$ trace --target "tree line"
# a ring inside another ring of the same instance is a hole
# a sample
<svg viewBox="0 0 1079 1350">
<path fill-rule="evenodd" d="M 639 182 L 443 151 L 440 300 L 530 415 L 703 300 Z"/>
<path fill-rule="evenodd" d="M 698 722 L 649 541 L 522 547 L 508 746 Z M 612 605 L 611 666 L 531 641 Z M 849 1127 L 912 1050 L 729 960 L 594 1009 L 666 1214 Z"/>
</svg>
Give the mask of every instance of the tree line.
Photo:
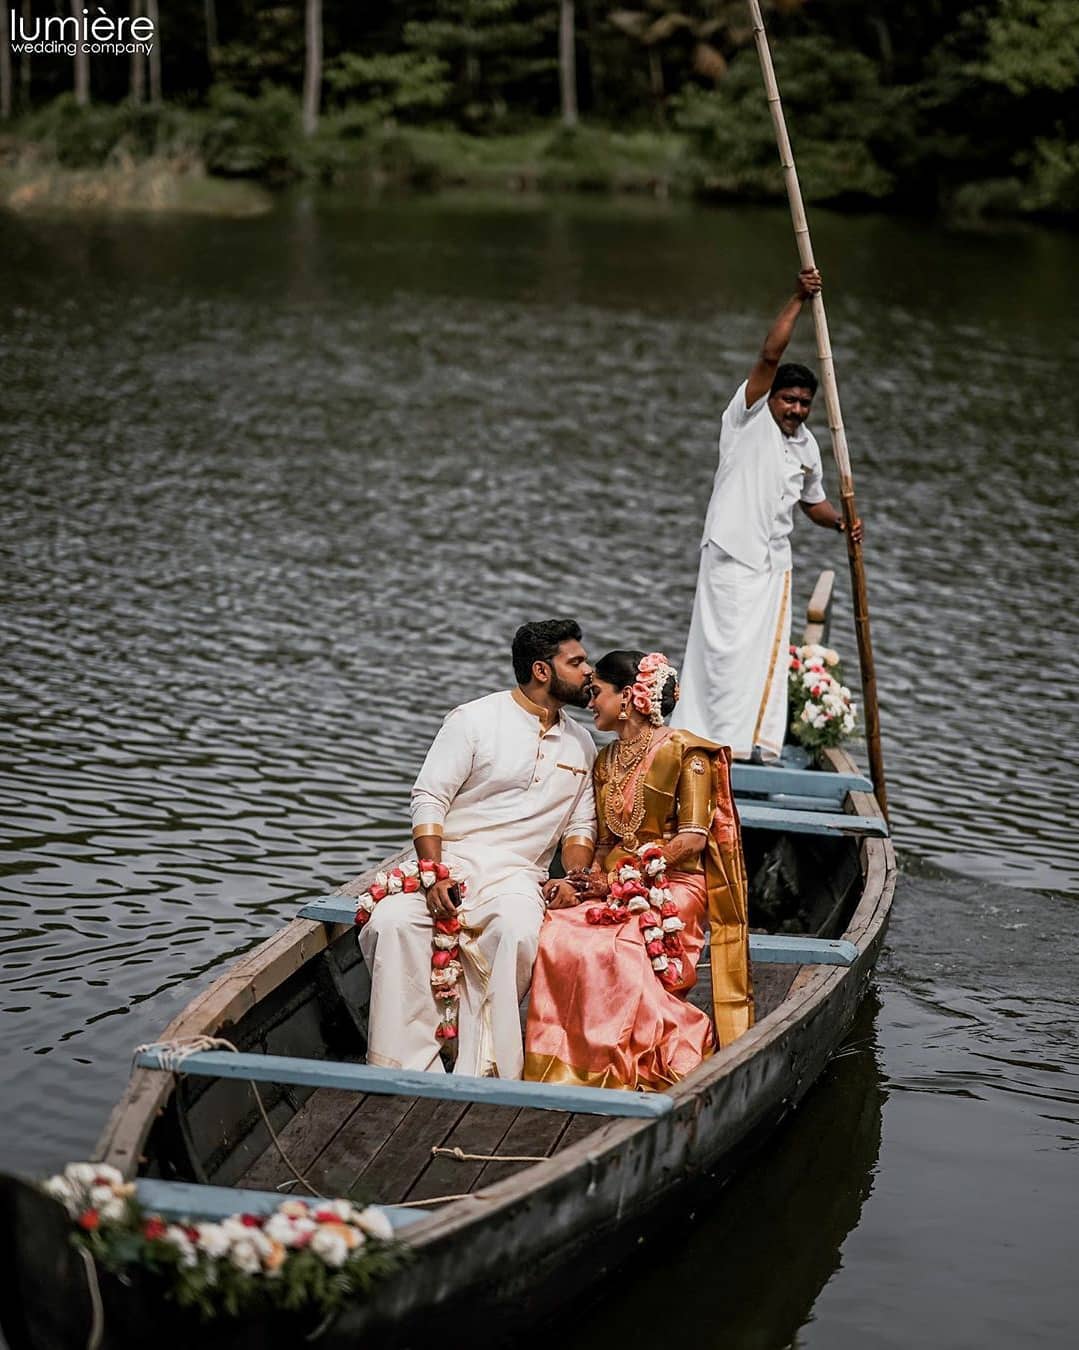
<svg viewBox="0 0 1079 1350">
<path fill-rule="evenodd" d="M 0 117 L 24 124 L 59 99 L 88 114 L 93 107 L 189 110 L 245 121 L 250 137 L 293 124 L 297 136 L 345 149 L 392 129 L 427 128 L 486 141 L 548 126 L 551 130 L 670 136 L 683 146 L 696 191 L 713 197 L 770 198 L 782 192 L 744 0 L 364 0 L 232 0 L 128 0 L 124 13 L 151 19 L 156 36 L 149 52 L 121 55 L 29 50 L 11 39 L 41 30 L 45 20 L 84 15 L 90 0 L 6 0 L 0 27 Z M 958 208 L 1070 216 L 1079 213 L 1079 0 L 772 0 L 764 6 L 807 197 L 813 200 L 927 210 Z M 261 173 L 258 154 L 226 161 L 220 171 Z"/>
</svg>

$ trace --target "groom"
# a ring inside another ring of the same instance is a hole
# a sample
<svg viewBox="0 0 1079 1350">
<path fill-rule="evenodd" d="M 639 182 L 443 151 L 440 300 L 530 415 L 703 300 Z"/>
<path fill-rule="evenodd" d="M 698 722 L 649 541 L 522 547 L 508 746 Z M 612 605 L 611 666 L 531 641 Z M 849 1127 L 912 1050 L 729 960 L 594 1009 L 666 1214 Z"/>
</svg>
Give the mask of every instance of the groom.
<svg viewBox="0 0 1079 1350">
<path fill-rule="evenodd" d="M 563 706 L 587 706 L 592 673 L 576 621 L 567 619 L 527 623 L 517 630 L 511 646 L 516 688 L 483 697 L 454 709 L 446 718 L 427 755 L 412 791 L 413 836 L 419 861 L 437 866 L 439 879 L 424 892 L 401 892 L 386 896 L 360 933 L 360 946 L 372 976 L 367 1060 L 388 1067 L 441 1071 L 439 1017 L 431 987 L 433 925 L 458 930 L 460 966 L 456 1072 L 512 1078 L 522 1075 L 523 1053 L 519 1005 L 528 989 L 546 903 L 561 904 L 562 890 L 546 872 L 559 843 L 566 870 L 590 866 L 597 826 L 591 772 L 596 750 L 588 732 L 564 715 Z"/>
</svg>

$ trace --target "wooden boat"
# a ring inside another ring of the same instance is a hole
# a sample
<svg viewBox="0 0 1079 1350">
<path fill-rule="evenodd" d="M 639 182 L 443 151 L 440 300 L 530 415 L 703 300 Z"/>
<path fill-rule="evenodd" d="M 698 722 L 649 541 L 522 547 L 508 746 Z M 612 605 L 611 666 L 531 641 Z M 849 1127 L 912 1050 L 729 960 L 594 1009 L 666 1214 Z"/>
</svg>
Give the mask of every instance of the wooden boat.
<svg viewBox="0 0 1079 1350">
<path fill-rule="evenodd" d="M 748 1033 L 664 1094 L 643 1094 L 386 1070 L 363 1063 L 369 982 L 352 925 L 353 902 L 372 874 L 305 908 L 288 926 L 235 963 L 164 1030 L 163 1043 L 205 1035 L 227 1038 L 238 1050 L 191 1054 L 178 1075 L 162 1070 L 163 1052 L 144 1049 L 99 1144 L 97 1156 L 136 1180 L 144 1204 L 168 1216 L 218 1217 L 241 1210 L 270 1212 L 293 1177 L 267 1127 L 269 1121 L 290 1164 L 324 1195 L 352 1195 L 382 1205 L 415 1259 L 365 1301 L 352 1303 L 319 1336 L 325 1345 L 423 1346 L 491 1343 L 512 1327 L 552 1313 L 613 1267 L 666 1218 L 697 1202 L 702 1188 L 727 1178 L 749 1149 L 794 1109 L 844 1038 L 864 994 L 884 936 L 896 875 L 894 851 L 870 785 L 843 751 L 831 750 L 812 768 L 795 751 L 775 766 L 738 765 L 734 772 L 752 892 L 751 923 L 774 930 L 751 939 L 758 1021 Z M 59 1209 L 9 1178 L 0 1189 L 0 1253 L 16 1276 L 0 1307 L 11 1350 L 86 1344 L 88 1320 L 104 1312 L 104 1347 L 189 1340 L 270 1345 L 297 1334 L 292 1324 L 198 1328 L 102 1275 L 99 1292 L 48 1225 L 56 1220 L 38 1215 L 35 1244 L 18 1241 L 37 1205 Z M 830 603 L 831 574 L 825 574 L 810 604 L 807 640 L 821 639 Z M 710 1009 L 707 946 L 693 1000 Z M 49 1303 L 59 1284 L 68 1286 L 64 1329 Z"/>
</svg>

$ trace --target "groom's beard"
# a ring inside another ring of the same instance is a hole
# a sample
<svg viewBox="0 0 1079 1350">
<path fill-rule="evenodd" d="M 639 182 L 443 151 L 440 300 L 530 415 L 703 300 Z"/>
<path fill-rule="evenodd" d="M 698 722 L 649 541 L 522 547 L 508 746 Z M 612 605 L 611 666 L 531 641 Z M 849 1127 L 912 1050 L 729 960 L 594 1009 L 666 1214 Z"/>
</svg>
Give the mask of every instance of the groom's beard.
<svg viewBox="0 0 1079 1350">
<path fill-rule="evenodd" d="M 590 684 L 586 683 L 583 687 L 577 687 L 561 679 L 552 668 L 550 691 L 552 697 L 561 703 L 580 708 L 587 707 L 591 696 Z"/>
</svg>

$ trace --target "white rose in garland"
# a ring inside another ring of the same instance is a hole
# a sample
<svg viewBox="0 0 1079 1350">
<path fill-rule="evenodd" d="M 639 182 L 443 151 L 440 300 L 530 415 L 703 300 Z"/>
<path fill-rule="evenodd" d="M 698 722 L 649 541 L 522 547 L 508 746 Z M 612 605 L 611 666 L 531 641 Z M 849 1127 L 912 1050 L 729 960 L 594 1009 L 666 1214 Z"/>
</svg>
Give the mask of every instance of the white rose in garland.
<svg viewBox="0 0 1079 1350">
<path fill-rule="evenodd" d="M 99 1269 L 130 1281 L 135 1274 L 159 1286 L 163 1295 L 181 1307 L 196 1308 L 207 1320 L 259 1310 L 309 1311 L 319 1320 L 397 1268 L 407 1255 L 384 1211 L 374 1207 L 358 1208 L 349 1200 L 283 1200 L 271 1215 L 235 1214 L 219 1222 L 177 1223 L 144 1211 L 135 1198 L 135 1189 L 116 1169 L 80 1162 L 42 1184 L 43 1191 L 63 1206 L 73 1221 L 76 1242 L 90 1252 Z"/>
</svg>

